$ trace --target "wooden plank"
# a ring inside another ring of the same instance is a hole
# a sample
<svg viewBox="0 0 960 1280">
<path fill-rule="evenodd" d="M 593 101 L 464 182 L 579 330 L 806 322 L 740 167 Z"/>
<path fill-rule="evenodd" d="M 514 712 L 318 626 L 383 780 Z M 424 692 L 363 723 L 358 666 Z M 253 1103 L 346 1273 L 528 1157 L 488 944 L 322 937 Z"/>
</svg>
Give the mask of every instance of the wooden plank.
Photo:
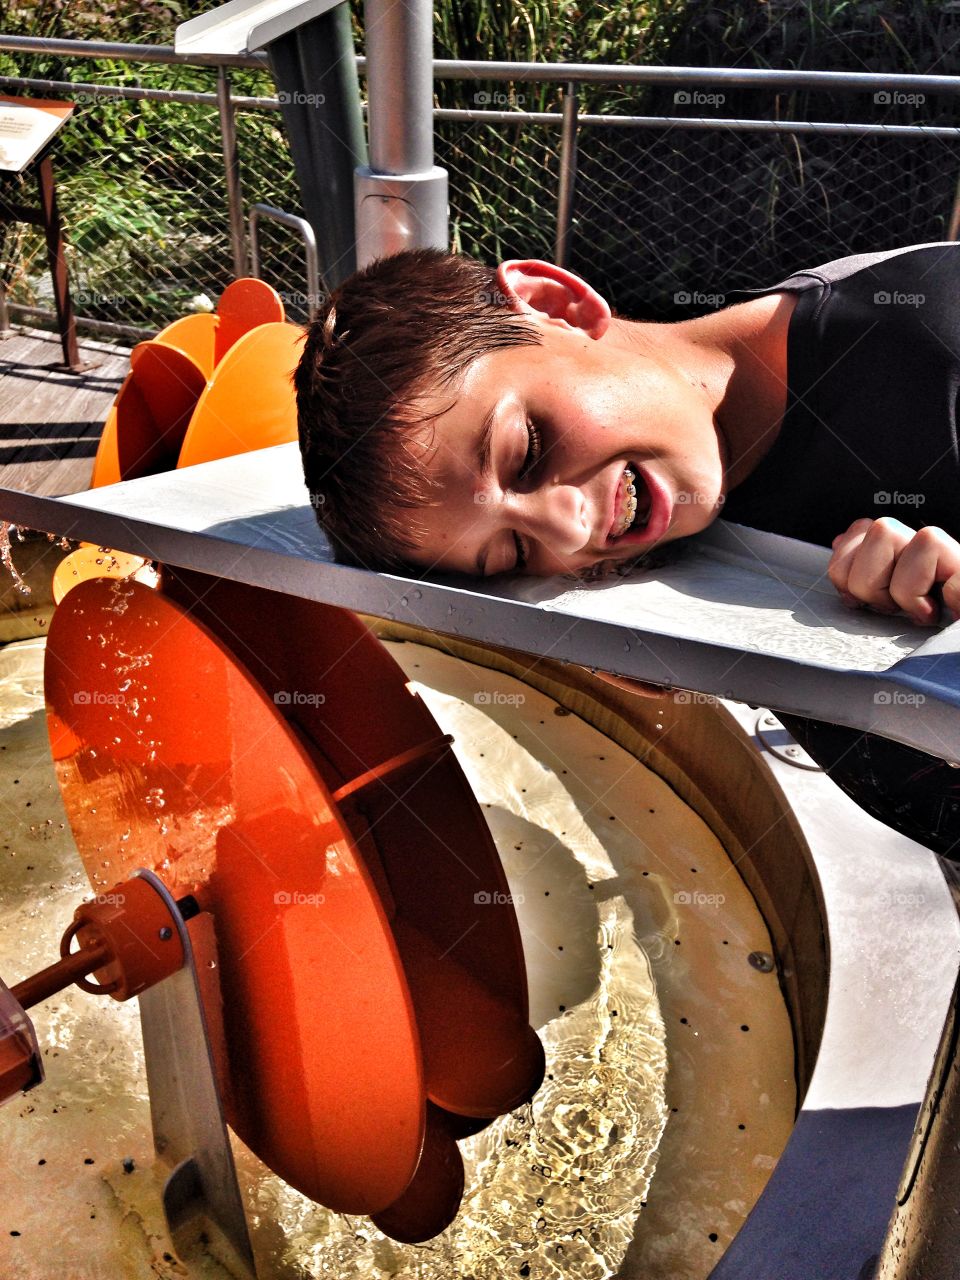
<svg viewBox="0 0 960 1280">
<path fill-rule="evenodd" d="M 89 486 L 95 452 L 106 414 L 129 367 L 129 350 L 89 340 L 82 344 L 81 355 L 92 367 L 79 376 L 63 369 L 60 343 L 57 334 L 34 330 L 17 333 L 0 343 L 0 479 L 4 485 L 39 494 L 52 495 L 77 492 Z"/>
</svg>

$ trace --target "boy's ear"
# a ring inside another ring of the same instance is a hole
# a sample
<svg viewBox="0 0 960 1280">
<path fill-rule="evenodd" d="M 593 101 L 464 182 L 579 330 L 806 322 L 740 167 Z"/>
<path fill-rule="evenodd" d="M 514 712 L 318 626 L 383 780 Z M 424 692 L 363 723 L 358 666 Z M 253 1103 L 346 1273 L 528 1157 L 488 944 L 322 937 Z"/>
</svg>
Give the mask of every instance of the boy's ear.
<svg viewBox="0 0 960 1280">
<path fill-rule="evenodd" d="M 510 300 L 515 311 L 539 314 L 581 330 L 593 339 L 600 338 L 610 324 L 611 310 L 604 298 L 578 276 L 560 267 L 542 260 L 508 260 L 497 268 L 497 278 L 500 289 Z"/>
</svg>

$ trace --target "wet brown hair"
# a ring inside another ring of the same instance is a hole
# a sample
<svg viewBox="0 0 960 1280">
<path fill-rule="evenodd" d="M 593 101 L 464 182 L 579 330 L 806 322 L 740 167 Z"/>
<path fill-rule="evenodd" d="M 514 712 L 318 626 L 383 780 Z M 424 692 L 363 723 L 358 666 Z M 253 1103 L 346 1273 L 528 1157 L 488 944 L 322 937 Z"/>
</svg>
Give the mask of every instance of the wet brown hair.
<svg viewBox="0 0 960 1280">
<path fill-rule="evenodd" d="M 442 501 L 441 492 L 423 469 L 427 449 L 412 437 L 456 402 L 456 391 L 472 362 L 491 351 L 521 345 L 539 345 L 540 339 L 534 327 L 511 306 L 498 287 L 495 270 L 471 258 L 423 248 L 380 259 L 350 277 L 334 291 L 308 329 L 305 348 L 295 373 L 299 439 L 305 480 L 317 518 L 340 562 L 381 570 L 400 569 L 422 531 L 410 512 Z M 437 410 L 434 397 L 443 390 L 452 392 L 451 401 Z"/>
</svg>

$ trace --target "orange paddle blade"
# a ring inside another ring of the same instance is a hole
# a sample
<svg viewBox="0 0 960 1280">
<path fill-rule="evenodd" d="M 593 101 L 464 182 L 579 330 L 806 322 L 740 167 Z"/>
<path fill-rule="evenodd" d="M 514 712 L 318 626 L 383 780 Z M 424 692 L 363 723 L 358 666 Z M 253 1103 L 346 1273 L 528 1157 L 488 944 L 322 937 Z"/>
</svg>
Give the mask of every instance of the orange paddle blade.
<svg viewBox="0 0 960 1280">
<path fill-rule="evenodd" d="M 264 324 L 281 323 L 285 320 L 285 308 L 279 293 L 263 280 L 252 278 L 241 278 L 228 285 L 221 296 L 217 308 L 217 317 L 215 351 L 215 364 L 219 364 L 223 357 L 240 338 L 252 329 Z"/>
<path fill-rule="evenodd" d="M 529 1027 L 525 964 L 515 911 L 497 850 L 470 785 L 423 700 L 411 696 L 404 673 L 385 648 L 352 613 L 330 606 L 167 566 L 163 587 L 243 656 L 255 678 L 312 749 L 312 756 L 332 792 L 350 793 L 341 808 L 382 895 L 409 982 L 421 1035 L 427 1096 L 448 1111 L 479 1118 L 501 1115 L 531 1098 L 543 1078 L 544 1061 L 539 1039 Z M 367 785 L 351 791 L 353 782 L 367 778 Z"/>
<path fill-rule="evenodd" d="M 54 614 L 47 643 L 45 680 L 52 751 L 68 816 L 92 886 L 100 893 L 144 865 L 156 871 L 177 897 L 191 892 L 215 921 L 229 1069 L 227 1119 L 262 1160 L 305 1194 L 341 1212 L 373 1214 L 396 1202 L 411 1184 L 421 1159 L 425 1130 L 424 1082 L 412 1004 L 396 946 L 373 881 L 308 754 L 262 689 L 221 641 L 174 602 L 138 583 L 96 578 L 70 591 Z"/>
<path fill-rule="evenodd" d="M 189 423 L 206 384 L 204 372 L 192 358 L 177 348 L 155 340 L 138 344 L 131 353 L 131 370 L 124 382 L 108 415 L 95 458 L 91 488 L 155 473 L 174 467 Z"/>
<path fill-rule="evenodd" d="M 177 467 L 188 466 L 297 439 L 297 418 L 292 376 L 302 350 L 303 330 L 285 323 L 270 323 L 258 327 L 240 337 L 215 368 L 213 376 L 196 406 L 180 451 Z"/>
</svg>

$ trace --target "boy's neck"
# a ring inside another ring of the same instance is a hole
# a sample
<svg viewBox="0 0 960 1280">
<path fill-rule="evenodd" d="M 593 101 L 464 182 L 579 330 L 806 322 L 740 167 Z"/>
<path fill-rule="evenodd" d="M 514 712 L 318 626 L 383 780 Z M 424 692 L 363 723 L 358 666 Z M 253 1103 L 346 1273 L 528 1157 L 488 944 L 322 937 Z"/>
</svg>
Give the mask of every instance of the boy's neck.
<svg viewBox="0 0 960 1280">
<path fill-rule="evenodd" d="M 776 440 L 787 405 L 787 332 L 797 295 L 789 293 L 772 293 L 687 321 L 665 323 L 613 320 L 610 337 L 644 351 L 645 355 L 670 363 L 704 397 L 713 416 L 725 457 L 727 490 L 732 490 L 751 473 Z"/>
</svg>

